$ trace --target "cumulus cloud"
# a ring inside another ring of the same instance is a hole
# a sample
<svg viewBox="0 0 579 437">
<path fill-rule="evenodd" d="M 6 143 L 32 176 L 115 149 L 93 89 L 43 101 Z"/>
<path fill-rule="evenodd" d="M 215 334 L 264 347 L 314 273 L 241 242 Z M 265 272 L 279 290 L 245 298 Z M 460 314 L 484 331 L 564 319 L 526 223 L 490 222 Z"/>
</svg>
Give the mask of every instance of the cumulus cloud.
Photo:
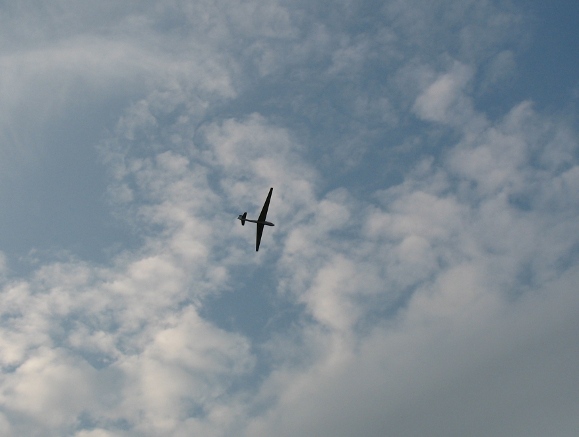
<svg viewBox="0 0 579 437">
<path fill-rule="evenodd" d="M 579 305 L 574 289 L 577 273 L 575 266 L 577 225 L 546 208 L 522 206 L 513 199 L 524 184 L 513 183 L 520 178 L 530 181 L 545 177 L 545 168 L 529 162 L 537 144 L 526 138 L 524 125 L 537 122 L 536 115 L 525 103 L 506 116 L 503 124 L 488 127 L 468 149 L 476 153 L 458 165 L 454 159 L 463 155 L 466 146 L 462 141 L 450 150 L 443 166 L 424 165 L 402 185 L 381 193 L 383 207 L 375 207 L 365 218 L 365 231 L 349 244 L 367 249 L 361 260 L 356 249 L 343 250 L 350 259 L 336 257 L 312 272 L 310 281 L 303 284 L 306 307 L 317 323 L 304 330 L 302 341 L 317 344 L 316 358 L 305 372 L 292 367 L 275 373 L 263 388 L 264 394 L 279 393 L 277 407 L 250 423 L 247 435 L 294 435 L 298 434 L 347 435 L 362 431 L 366 435 L 383 435 L 386 429 L 397 435 L 452 435 L 508 432 L 517 435 L 539 435 L 553 428 L 558 435 L 571 435 L 575 420 L 564 412 L 578 399 L 562 388 L 573 379 L 572 363 L 578 352 L 572 339 L 578 332 L 574 319 Z M 380 302 L 382 314 L 395 313 L 352 337 L 356 323 L 372 317 L 376 302 Z M 479 172 L 467 163 L 477 163 L 478 152 L 483 153 L 491 142 L 502 153 L 487 157 L 487 170 Z M 535 419 L 525 413 L 548 398 L 549 410 Z M 478 174 L 482 179 L 473 185 L 480 195 L 462 194 L 463 184 L 471 185 L 470 178 Z M 364 289 L 374 282 L 382 300 L 372 296 L 369 306 Z M 554 141 L 547 141 L 538 146 L 542 155 L 559 147 Z M 531 203 L 543 197 L 542 188 L 525 191 Z M 489 138 L 488 133 L 506 130 L 512 138 L 506 142 L 500 134 Z M 488 170 L 507 166 L 502 178 Z M 564 201 L 570 218 L 577 205 Z M 319 247 L 313 259 L 324 258 L 325 247 Z M 402 295 L 403 306 L 393 305 L 398 293 Z M 542 120 L 542 129 L 554 129 L 548 120 Z M 551 171 L 548 180 L 559 180 L 558 171 Z M 468 130 L 464 141 L 470 144 L 471 134 Z"/>
<path fill-rule="evenodd" d="M 9 249 L 0 254 L 0 432 L 4 435 L 78 436 L 370 435 L 573 435 L 577 427 L 576 369 L 579 303 L 577 292 L 579 168 L 574 126 L 523 100 L 499 117 L 489 117 L 476 99 L 477 91 L 510 72 L 522 15 L 486 2 L 416 1 L 409 4 L 393 1 L 369 15 L 362 5 L 342 1 L 333 8 L 314 4 L 267 2 L 160 2 L 105 6 L 33 3 L 49 12 L 45 18 L 35 10 L 10 8 L 25 28 L 40 24 L 39 33 L 17 43 L 20 32 L 15 24 L 3 28 L 13 45 L 0 61 L 8 72 L 0 81 L 7 96 L 0 105 L 0 131 L 4 156 L 23 143 L 30 151 L 59 144 L 62 122 L 79 108 L 98 108 L 89 122 L 104 128 L 87 143 L 97 149 L 105 171 L 107 205 L 138 241 L 121 240 L 103 263 L 73 254 L 37 260 L 23 273 L 14 271 Z M 239 212 L 257 215 L 269 187 L 275 187 L 269 214 L 277 226 L 266 231 L 259 254 L 253 252 L 254 229 L 234 221 Z M 407 158 L 400 180 L 383 184 L 378 173 L 389 167 L 378 158 L 397 157 L 394 145 L 411 136 L 416 144 L 436 143 Z M 234 316 L 264 321 L 259 337 L 228 324 L 219 310 L 222 302 L 242 302 Z M 49 143 L 33 139 L 52 134 Z M 96 24 L 82 26 L 94 14 Z"/>
</svg>

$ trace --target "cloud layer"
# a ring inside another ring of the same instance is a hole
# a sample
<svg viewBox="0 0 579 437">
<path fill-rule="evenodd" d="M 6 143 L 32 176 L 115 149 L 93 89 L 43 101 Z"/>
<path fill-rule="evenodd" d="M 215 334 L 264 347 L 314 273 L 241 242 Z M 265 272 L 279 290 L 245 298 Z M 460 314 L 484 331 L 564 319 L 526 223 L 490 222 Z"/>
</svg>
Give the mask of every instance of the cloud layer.
<svg viewBox="0 0 579 437">
<path fill-rule="evenodd" d="M 0 7 L 3 42 L 0 114 L 0 194 L 10 214 L 1 217 L 7 233 L 52 236 L 33 243 L 3 237 L 0 255 L 0 434 L 8 436 L 251 436 L 448 435 L 572 436 L 577 428 L 579 303 L 576 285 L 579 278 L 579 153 L 574 117 L 547 112 L 530 101 L 492 94 L 515 76 L 529 26 L 525 14 L 490 2 L 418 1 L 338 2 L 332 5 L 302 2 L 129 2 L 122 5 L 64 1 Z M 260 252 L 253 252 L 254 230 L 233 220 L 241 212 L 257 215 L 269 187 L 275 187 L 269 217 L 277 226 L 265 231 Z M 17 199 L 38 199 L 39 212 L 18 206 Z"/>
</svg>

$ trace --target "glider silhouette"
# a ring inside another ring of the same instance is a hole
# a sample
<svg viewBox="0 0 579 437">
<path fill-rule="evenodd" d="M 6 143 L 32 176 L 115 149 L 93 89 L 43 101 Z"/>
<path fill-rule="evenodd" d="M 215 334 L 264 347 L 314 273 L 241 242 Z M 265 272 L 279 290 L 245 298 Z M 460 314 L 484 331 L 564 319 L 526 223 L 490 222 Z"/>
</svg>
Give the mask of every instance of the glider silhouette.
<svg viewBox="0 0 579 437">
<path fill-rule="evenodd" d="M 260 250 L 259 249 L 260 243 L 263 231 L 265 225 L 270 226 L 274 226 L 274 224 L 270 222 L 266 221 L 266 218 L 271 197 L 273 189 L 274 188 L 270 188 L 269 192 L 260 214 L 258 220 L 251 220 L 246 218 L 247 214 L 245 211 L 243 215 L 239 215 L 238 218 L 244 227 L 246 221 L 257 224 L 256 245 L 256 251 Z"/>
</svg>

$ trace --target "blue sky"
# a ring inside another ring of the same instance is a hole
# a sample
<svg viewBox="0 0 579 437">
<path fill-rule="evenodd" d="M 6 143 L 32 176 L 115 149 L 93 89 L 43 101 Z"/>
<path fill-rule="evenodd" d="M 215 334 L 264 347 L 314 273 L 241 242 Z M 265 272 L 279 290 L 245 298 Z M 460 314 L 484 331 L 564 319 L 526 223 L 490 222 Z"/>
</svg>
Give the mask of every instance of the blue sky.
<svg viewBox="0 0 579 437">
<path fill-rule="evenodd" d="M 0 436 L 333 436 L 574 436 L 578 427 L 579 243 L 578 34 L 575 29 L 579 8 L 574 2 L 436 0 L 307 2 L 303 1 L 112 1 L 30 0 L 0 4 L 0 365 Z M 242 212 L 257 216 L 270 186 L 274 189 L 268 217 L 277 226 L 265 230 L 259 253 L 254 252 L 255 229 L 234 219 Z"/>
</svg>

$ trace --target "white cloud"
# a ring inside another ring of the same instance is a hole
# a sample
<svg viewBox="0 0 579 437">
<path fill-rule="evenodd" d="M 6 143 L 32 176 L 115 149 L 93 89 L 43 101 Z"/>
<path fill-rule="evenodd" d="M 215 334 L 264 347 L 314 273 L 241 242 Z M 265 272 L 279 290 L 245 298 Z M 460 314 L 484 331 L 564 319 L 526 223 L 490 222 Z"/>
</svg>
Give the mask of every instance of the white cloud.
<svg viewBox="0 0 579 437">
<path fill-rule="evenodd" d="M 128 380 L 124 393 L 121 411 L 124 416 L 135 418 L 145 414 L 144 420 L 135 423 L 135 431 L 148 435 L 158 435 L 158 433 L 173 433 L 181 422 L 191 417 L 203 418 L 211 414 L 214 408 L 219 408 L 218 401 L 223 396 L 236 377 L 250 371 L 254 363 L 249 353 L 249 345 L 246 339 L 216 329 L 198 317 L 194 309 L 190 308 L 164 322 L 167 327 L 157 333 L 152 341 L 139 356 L 126 357 L 117 365 L 122 369 Z"/>
<path fill-rule="evenodd" d="M 317 353 L 303 358 L 307 368 L 289 366 L 274 373 L 263 387 L 262 396 L 278 399 L 269 412 L 251 421 L 246 435 L 353 435 L 383 435 L 386 428 L 397 435 L 482 435 L 505 432 L 515 435 L 541 435 L 556 426 L 558 435 L 571 435 L 575 420 L 568 413 L 577 400 L 564 389 L 575 373 L 570 364 L 578 354 L 572 338 L 576 335 L 578 303 L 574 291 L 577 240 L 576 205 L 563 195 L 549 196 L 551 208 L 542 203 L 545 187 L 556 186 L 565 192 L 575 177 L 574 157 L 557 151 L 577 148 L 565 124 L 555 124 L 535 112 L 524 102 L 494 126 L 473 112 L 460 115 L 475 119 L 475 123 L 456 124 L 463 138 L 449 150 L 441 168 L 425 164 L 402 184 L 380 194 L 383 207 L 374 206 L 364 220 L 364 233 L 348 240 L 349 247 L 324 245 L 327 231 L 349 229 L 352 214 L 342 214 L 345 222 L 327 221 L 325 229 L 315 229 L 316 218 L 309 223 L 315 228 L 309 239 L 307 227 L 292 231 L 283 263 L 291 269 L 292 284 L 316 323 L 303 330 L 299 341 L 317 344 Z M 396 292 L 406 287 L 406 304 L 391 323 L 378 324 L 368 336 L 350 337 L 356 321 L 373 314 L 362 289 L 375 280 L 386 302 L 397 299 Z M 443 111 L 456 111 L 463 106 L 458 98 L 445 101 Z M 536 160 L 538 156 L 561 156 L 557 166 Z M 554 400 L 546 413 L 537 405 L 544 396 Z M 289 255 L 297 244 L 306 265 Z M 525 414 L 526 408 L 541 410 L 535 418 Z M 549 383 L 538 383 L 553 374 L 559 375 Z M 372 266 L 376 276 L 368 275 L 367 263 Z M 331 256 L 343 251 L 347 258 Z M 538 352 L 549 343 L 549 351 Z M 320 208 L 313 213 L 321 218 Z M 522 390 L 529 394 L 519 399 Z"/>
<path fill-rule="evenodd" d="M 389 2 L 380 13 L 361 16 L 354 2 L 335 6 L 247 2 L 166 2 L 115 7 L 113 15 L 94 5 L 44 5 L 57 19 L 21 10 L 22 24 L 44 23 L 38 31 L 0 59 L 7 72 L 0 83 L 7 96 L 0 108 L 0 130 L 11 142 L 2 149 L 7 156 L 19 141 L 35 150 L 34 138 L 63 124 L 59 119 L 75 112 L 81 95 L 91 105 L 118 110 L 109 120 L 101 114 L 90 122 L 107 126 L 109 134 L 99 149 L 110 176 L 110 193 L 116 214 L 131 225 L 140 240 L 99 265 L 72 257 L 59 261 L 41 261 L 25 275 L 12 274 L 10 255 L 0 256 L 0 434 L 7 435 L 77 436 L 364 435 L 571 435 L 576 429 L 576 370 L 579 303 L 577 299 L 577 135 L 571 124 L 546 116 L 524 101 L 499 120 L 490 120 L 478 106 L 472 90 L 507 73 L 516 50 L 509 41 L 520 33 L 505 34 L 519 16 L 484 2 Z M 409 136 L 438 143 L 428 150 L 432 157 L 416 156 L 402 182 L 388 187 L 375 182 L 392 145 Z M 240 303 L 236 316 L 265 319 L 262 338 L 223 328 L 225 315 L 210 316 L 210 306 L 221 299 Z M 235 222 L 237 213 L 257 214 L 269 187 L 275 187 L 269 216 L 277 227 L 267 230 L 259 254 L 254 253 L 254 229 Z M 372 149 L 373 166 L 363 159 L 365 147 Z M 79 30 L 95 12 L 97 24 Z M 14 42 L 20 33 L 12 24 L 8 33 Z M 485 80 L 480 68 L 491 63 Z"/>
<path fill-rule="evenodd" d="M 118 264 L 116 272 L 87 270 L 74 265 L 54 266 L 43 270 L 33 282 L 2 290 L 2 369 L 14 369 L 3 373 L 1 405 L 13 422 L 14 431 L 26 435 L 36 429 L 44 429 L 46 435 L 59 435 L 65 430 L 78 425 L 78 416 L 87 415 L 94 422 L 113 429 L 117 421 L 128 421 L 130 428 L 144 435 L 175 431 L 178 422 L 187 418 L 194 410 L 204 417 L 237 378 L 252 370 L 253 364 L 248 341 L 241 336 L 223 331 L 198 316 L 196 308 L 187 302 L 196 295 L 187 293 L 186 269 L 177 262 L 151 257 Z M 140 414 L 145 414 L 146 421 L 135 421 Z"/>
<path fill-rule="evenodd" d="M 56 349 L 48 350 L 42 347 L 32 352 L 25 362 L 11 375 L 6 379 L 3 389 L 4 402 L 7 408 L 13 411 L 26 414 L 33 420 L 48 428 L 70 423 L 84 409 L 89 408 L 97 391 L 94 379 L 96 371 L 80 360 L 68 358 L 66 352 Z"/>
<path fill-rule="evenodd" d="M 429 266 L 426 276 L 416 272 L 407 303 L 393 320 L 378 323 L 366 336 L 350 337 L 353 318 L 372 314 L 361 298 L 371 276 L 359 281 L 366 267 L 348 251 L 349 260 L 331 258 L 326 266 L 310 266 L 313 281 L 302 283 L 304 300 L 316 322 L 335 329 L 304 329 L 302 341 L 318 344 L 316 358 L 304 368 L 290 366 L 273 374 L 263 388 L 263 396 L 275 396 L 276 402 L 268 413 L 251 421 L 245 435 L 353 435 L 383 435 L 386 429 L 397 435 L 484 435 L 508 432 L 512 435 L 541 435 L 553 428 L 558 435 L 571 435 L 576 422 L 569 412 L 578 399 L 567 388 L 575 373 L 572 364 L 579 353 L 573 339 L 577 332 L 576 316 L 579 306 L 575 293 L 576 267 L 563 267 L 557 257 L 576 259 L 576 221 L 567 221 L 551 211 L 538 209 L 524 214 L 508 203 L 503 193 L 514 187 L 508 178 L 496 181 L 496 190 L 484 193 L 483 201 L 444 197 L 452 185 L 432 183 L 441 177 L 437 171 L 418 173 L 423 178 L 396 188 L 383 195 L 388 212 L 376 211 L 367 217 L 366 239 L 349 240 L 352 246 L 370 246 L 371 254 L 365 262 L 377 265 L 381 293 L 392 296 L 393 290 L 400 290 L 397 278 L 412 279 L 411 267 Z M 509 178 L 544 176 L 542 168 L 532 168 L 507 149 L 525 141 L 522 130 L 506 145 L 500 136 L 489 137 L 481 132 L 482 141 L 472 148 L 484 150 L 489 143 L 506 153 L 489 158 L 496 165 L 513 165 Z M 444 169 L 448 176 L 460 167 L 462 176 L 477 174 L 476 168 L 458 166 L 451 160 L 452 166 Z M 549 222 L 559 229 L 554 233 L 543 227 Z M 416 184 L 428 189 L 431 194 L 416 191 Z M 398 268 L 409 268 L 398 278 L 395 273 Z M 566 201 L 567 214 L 577 209 Z M 317 247 L 318 258 L 328 249 Z M 462 152 L 461 143 L 450 155 Z M 537 416 L 528 416 L 528 408 L 537 412 Z M 541 198 L 540 190 L 529 194 Z M 540 399 L 550 399 L 547 408 Z M 497 179 L 487 172 L 486 178 Z M 552 143 L 541 146 L 548 150 Z"/>
<path fill-rule="evenodd" d="M 288 376 L 278 403 L 266 416 L 255 418 L 246 435 L 286 435 L 307 434 L 343 436 L 359 432 L 373 436 L 384 435 L 385 430 L 401 436 L 423 433 L 434 435 L 485 435 L 507 431 L 514 435 L 540 435 L 552 428 L 559 435 L 571 435 L 574 419 L 566 413 L 558 415 L 557 410 L 570 412 L 569 406 L 577 403 L 570 391 L 556 395 L 573 376 L 572 362 L 576 359 L 577 349 L 571 346 L 571 337 L 577 333 L 577 325 L 566 318 L 577 312 L 577 300 L 572 290 L 572 284 L 577 278 L 569 277 L 555 287 L 548 287 L 557 294 L 546 307 L 543 298 L 536 296 L 514 308 L 495 302 L 490 304 L 472 299 L 465 305 L 455 308 L 454 314 L 434 319 L 429 304 L 436 303 L 437 298 L 419 307 L 412 304 L 408 312 L 423 315 L 417 320 L 413 317 L 399 326 L 376 329 L 353 354 L 341 353 L 342 361 L 320 361 L 307 371 Z M 538 417 L 527 416 L 528 408 L 544 410 L 538 405 L 549 406 L 549 412 Z M 537 353 L 543 344 L 552 344 L 550 356 Z M 551 424 L 543 423 L 546 416 Z M 561 344 L 561 333 L 565 344 Z"/>
<path fill-rule="evenodd" d="M 441 75 L 415 100 L 414 109 L 418 116 L 428 121 L 432 121 L 448 123 L 459 117 L 461 122 L 464 118 L 470 118 L 472 111 L 469 100 L 465 96 L 465 88 L 472 75 L 470 69 L 464 65 L 455 62 L 450 72 Z"/>
</svg>

